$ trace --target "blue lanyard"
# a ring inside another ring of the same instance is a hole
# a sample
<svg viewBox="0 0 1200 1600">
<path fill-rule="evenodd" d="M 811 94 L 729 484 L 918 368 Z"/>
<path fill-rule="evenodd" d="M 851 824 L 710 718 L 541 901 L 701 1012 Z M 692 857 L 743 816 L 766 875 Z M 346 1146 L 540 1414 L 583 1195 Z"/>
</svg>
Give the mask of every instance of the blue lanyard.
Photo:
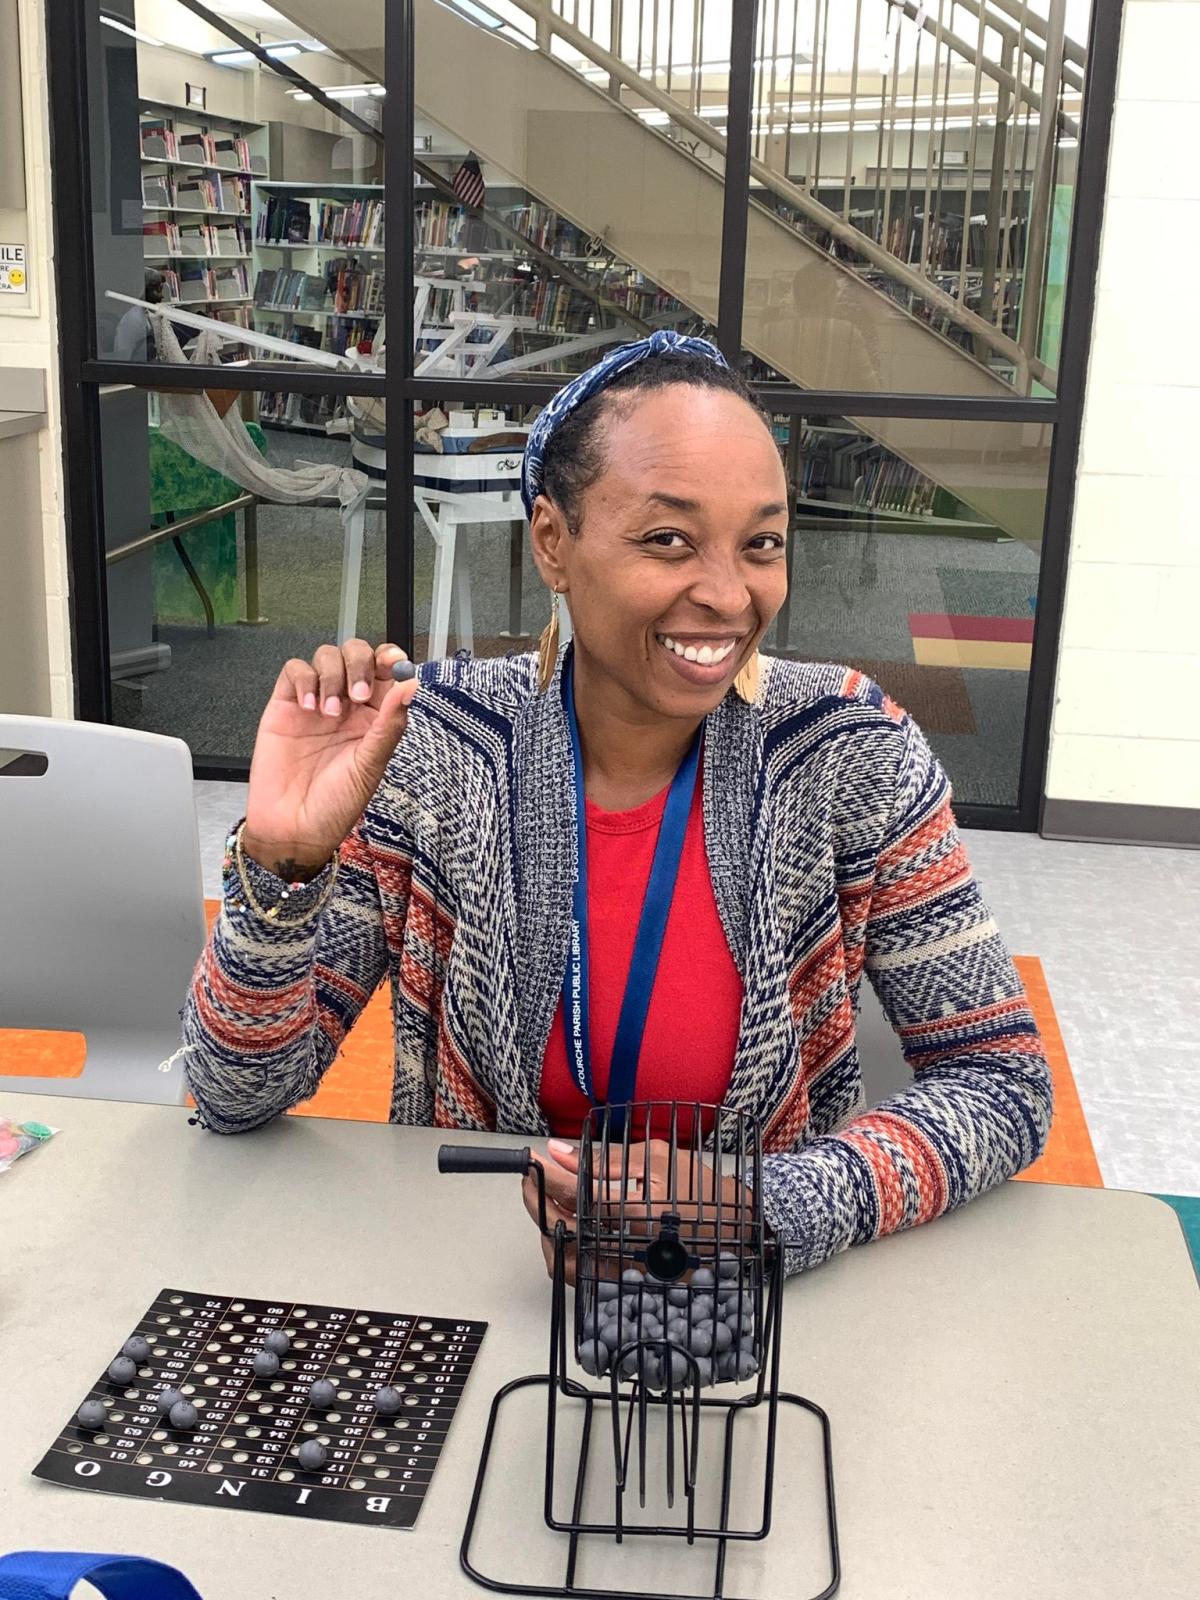
<svg viewBox="0 0 1200 1600">
<path fill-rule="evenodd" d="M 639 1058 L 651 996 L 676 883 L 698 770 L 701 735 L 699 729 L 670 786 L 640 917 L 614 1041 L 606 1101 L 610 1106 L 622 1108 L 634 1100 Z M 563 1009 L 569 1068 L 581 1092 L 595 1105 L 589 1034 L 589 979 L 586 811 L 583 765 L 573 690 L 573 651 L 563 673 L 563 693 L 572 746 L 576 869 L 572 895 L 572 919 L 563 994 Z M 614 1111 L 609 1122 L 613 1135 L 623 1133 L 624 1110 Z"/>
<path fill-rule="evenodd" d="M 125 1555 L 64 1552 L 22 1551 L 0 1557 L 0 1596 L 21 1600 L 67 1600 L 80 1580 L 85 1579 L 108 1600 L 201 1600 L 197 1591 L 178 1570 L 154 1561 Z"/>
</svg>

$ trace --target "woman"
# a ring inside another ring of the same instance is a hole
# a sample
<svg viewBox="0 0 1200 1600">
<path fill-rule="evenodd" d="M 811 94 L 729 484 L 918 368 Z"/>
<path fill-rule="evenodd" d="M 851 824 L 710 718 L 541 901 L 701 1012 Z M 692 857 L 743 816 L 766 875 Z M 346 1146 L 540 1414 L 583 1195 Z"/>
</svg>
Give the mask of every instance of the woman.
<svg viewBox="0 0 1200 1600">
<path fill-rule="evenodd" d="M 311 1095 L 372 990 L 391 976 L 396 1044 L 392 1121 L 575 1136 L 594 1100 L 667 1099 L 717 1103 L 761 1118 L 766 1156 L 754 1179 L 792 1271 L 813 1266 L 842 1248 L 931 1218 L 1015 1174 L 1042 1150 L 1051 1114 L 1050 1077 L 1021 984 L 976 886 L 955 829 L 946 777 L 912 719 L 856 670 L 759 658 L 758 645 L 784 598 L 788 495 L 779 455 L 761 412 L 711 344 L 661 332 L 613 353 L 558 393 L 531 432 L 522 475 L 536 564 L 555 598 L 569 601 L 574 645 L 560 652 L 553 622 L 537 659 L 428 663 L 412 683 L 392 680 L 399 649 L 356 641 L 285 664 L 258 730 L 244 823 L 230 837 L 223 906 L 184 1011 L 187 1074 L 204 1123 L 220 1133 L 250 1129 Z M 903 1044 L 915 1083 L 864 1114 L 853 1020 L 864 965 Z M 575 1189 L 573 1146 L 557 1139 L 545 1166 L 552 1219 L 571 1216 Z M 665 1184 L 665 1146 L 653 1144 L 651 1193 Z M 666 926 L 648 926 L 665 897 Z M 652 874 L 646 934 L 640 918 Z"/>
</svg>

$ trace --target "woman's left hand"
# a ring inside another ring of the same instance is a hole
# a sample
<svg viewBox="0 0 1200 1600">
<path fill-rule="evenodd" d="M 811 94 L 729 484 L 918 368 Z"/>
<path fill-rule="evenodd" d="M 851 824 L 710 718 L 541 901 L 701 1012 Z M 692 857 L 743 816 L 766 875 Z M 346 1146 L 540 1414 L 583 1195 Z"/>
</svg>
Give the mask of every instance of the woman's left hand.
<svg viewBox="0 0 1200 1600">
<path fill-rule="evenodd" d="M 652 1202 L 673 1197 L 674 1209 L 694 1228 L 700 1217 L 698 1202 L 703 1201 L 706 1223 L 716 1224 L 711 1212 L 719 1180 L 722 1206 L 730 1208 L 730 1218 L 747 1219 L 752 1197 L 748 1189 L 740 1190 L 733 1176 L 718 1177 L 706 1162 L 694 1168 L 687 1151 L 676 1152 L 674 1178 L 671 1172 L 669 1143 L 663 1139 L 629 1145 L 626 1173 L 626 1226 L 630 1237 L 646 1236 Z M 558 1220 L 570 1231 L 577 1231 L 578 1146 L 562 1139 L 550 1139 L 547 1146 L 549 1161 L 532 1151 L 544 1174 L 547 1226 L 552 1237 L 538 1233 L 548 1274 L 553 1275 L 555 1246 L 552 1235 Z M 608 1179 L 596 1179 L 596 1203 L 607 1203 L 615 1212 L 621 1201 L 620 1184 L 622 1152 L 620 1147 L 610 1151 Z M 522 1192 L 525 1207 L 536 1225 L 538 1221 L 538 1193 L 536 1180 L 531 1172 L 523 1179 Z M 576 1247 L 574 1241 L 567 1248 L 567 1283 L 576 1283 Z M 727 1223 L 725 1243 L 736 1243 Z"/>
</svg>

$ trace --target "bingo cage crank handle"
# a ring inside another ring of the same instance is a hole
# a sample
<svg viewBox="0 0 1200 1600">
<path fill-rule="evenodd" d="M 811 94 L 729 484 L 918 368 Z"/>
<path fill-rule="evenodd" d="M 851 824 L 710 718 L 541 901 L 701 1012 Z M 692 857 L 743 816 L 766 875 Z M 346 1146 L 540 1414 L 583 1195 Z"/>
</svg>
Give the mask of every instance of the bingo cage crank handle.
<svg viewBox="0 0 1200 1600">
<path fill-rule="evenodd" d="M 483 1146 L 460 1146 L 443 1144 L 438 1151 L 438 1169 L 440 1173 L 481 1174 L 504 1174 L 515 1173 L 524 1176 L 532 1170 L 538 1192 L 538 1219 L 541 1232 L 550 1236 L 545 1209 L 545 1180 L 541 1163 L 533 1160 L 529 1147 L 500 1149 Z"/>
</svg>

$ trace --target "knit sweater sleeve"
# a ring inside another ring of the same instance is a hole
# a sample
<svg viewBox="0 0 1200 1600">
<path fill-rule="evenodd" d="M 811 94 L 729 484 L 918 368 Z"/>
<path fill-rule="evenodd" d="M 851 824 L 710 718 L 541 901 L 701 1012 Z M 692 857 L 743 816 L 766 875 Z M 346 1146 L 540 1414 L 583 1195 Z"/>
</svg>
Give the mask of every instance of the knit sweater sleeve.
<svg viewBox="0 0 1200 1600">
<path fill-rule="evenodd" d="M 915 1078 L 911 1086 L 797 1151 L 765 1158 L 761 1177 L 764 1211 L 778 1235 L 791 1241 L 785 1258 L 789 1272 L 810 1268 L 841 1250 L 929 1220 L 1004 1182 L 1036 1159 L 1044 1147 L 1052 1112 L 1052 1080 L 1023 985 L 976 883 L 957 830 L 947 777 L 912 718 L 897 709 L 894 742 L 900 746 L 892 801 L 880 843 L 865 932 L 865 967 Z"/>
<path fill-rule="evenodd" d="M 202 1122 L 216 1133 L 247 1132 L 313 1095 L 359 1013 L 387 972 L 387 947 L 379 883 L 361 819 L 341 847 L 332 896 L 322 905 L 333 867 L 282 900 L 285 883 L 251 860 L 245 863 L 253 898 L 264 913 L 278 906 L 278 921 L 259 913 L 246 896 L 235 864 L 227 857 L 223 877 L 223 905 L 197 966 L 181 1016 L 184 1071 Z"/>
</svg>

